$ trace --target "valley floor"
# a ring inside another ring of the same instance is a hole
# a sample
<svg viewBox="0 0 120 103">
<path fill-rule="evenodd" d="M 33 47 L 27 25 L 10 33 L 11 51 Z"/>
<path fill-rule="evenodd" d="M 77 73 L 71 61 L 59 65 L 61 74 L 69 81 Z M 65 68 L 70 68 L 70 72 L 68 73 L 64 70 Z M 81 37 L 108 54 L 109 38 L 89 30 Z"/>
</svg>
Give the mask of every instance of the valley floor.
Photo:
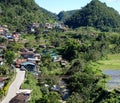
<svg viewBox="0 0 120 103">
<path fill-rule="evenodd" d="M 120 69 L 120 54 L 111 54 L 109 55 L 108 55 L 107 59 L 103 60 L 100 60 L 96 62 L 99 64 L 99 68 L 100 70 L 113 69 L 111 70 L 116 69 Z"/>
</svg>

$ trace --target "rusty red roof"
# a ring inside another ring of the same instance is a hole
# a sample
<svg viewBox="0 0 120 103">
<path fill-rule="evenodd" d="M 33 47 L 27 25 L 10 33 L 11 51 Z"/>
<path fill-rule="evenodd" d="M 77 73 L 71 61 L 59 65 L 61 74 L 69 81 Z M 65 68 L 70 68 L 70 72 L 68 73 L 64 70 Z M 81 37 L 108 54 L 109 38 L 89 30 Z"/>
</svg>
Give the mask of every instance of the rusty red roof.
<svg viewBox="0 0 120 103">
<path fill-rule="evenodd" d="M 14 98 L 13 97 L 9 103 L 28 103 L 29 95 L 26 95 L 22 93 L 19 93 L 21 94 L 17 94 Z"/>
<path fill-rule="evenodd" d="M 22 55 L 27 54 L 35 54 L 32 52 L 21 52 L 21 54 L 24 54 Z"/>
<path fill-rule="evenodd" d="M 0 77 L 0 82 L 4 81 L 8 79 L 8 77 Z"/>
</svg>

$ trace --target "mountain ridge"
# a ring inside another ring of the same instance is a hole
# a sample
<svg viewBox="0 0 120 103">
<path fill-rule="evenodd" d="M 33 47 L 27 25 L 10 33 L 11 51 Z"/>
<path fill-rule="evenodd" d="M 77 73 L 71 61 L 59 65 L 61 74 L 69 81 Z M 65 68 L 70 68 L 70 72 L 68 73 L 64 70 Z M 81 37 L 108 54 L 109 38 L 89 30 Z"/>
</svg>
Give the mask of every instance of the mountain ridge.
<svg viewBox="0 0 120 103">
<path fill-rule="evenodd" d="M 92 0 L 91 2 L 81 9 L 80 10 L 65 21 L 65 24 L 69 26 L 69 27 L 76 28 L 80 27 L 81 26 L 90 26 L 101 29 L 116 28 L 120 27 L 120 16 L 118 12 L 114 9 L 110 7 L 109 6 L 108 8 L 106 4 L 101 2 L 98 0 Z"/>
</svg>

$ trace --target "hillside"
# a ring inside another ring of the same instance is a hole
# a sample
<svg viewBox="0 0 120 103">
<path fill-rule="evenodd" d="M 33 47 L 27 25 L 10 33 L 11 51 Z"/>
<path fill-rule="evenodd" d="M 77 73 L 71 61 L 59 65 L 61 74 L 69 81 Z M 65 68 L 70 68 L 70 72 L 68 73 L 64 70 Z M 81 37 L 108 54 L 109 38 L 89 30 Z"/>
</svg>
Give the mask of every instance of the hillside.
<svg viewBox="0 0 120 103">
<path fill-rule="evenodd" d="M 54 21 L 52 17 L 50 16 L 49 15 L 49 14 L 43 12 L 43 10 L 33 1 L 35 0 L 0 0 L 0 25 L 9 25 L 7 26 L 11 29 L 15 28 L 18 29 L 18 26 L 20 30 L 23 30 L 25 27 L 26 26 L 30 24 L 30 23 L 37 22 L 42 23 L 46 22 L 50 21 L 48 22 L 52 22 Z"/>
<path fill-rule="evenodd" d="M 70 17 L 78 11 L 79 10 L 72 10 L 68 11 L 62 11 L 57 15 L 60 21 L 64 21 Z"/>
<path fill-rule="evenodd" d="M 119 28 L 120 26 L 120 16 L 118 12 L 112 8 L 109 7 L 108 8 L 106 4 L 101 2 L 98 0 L 92 0 L 92 1 L 76 13 L 71 17 L 65 21 L 65 25 L 66 23 L 69 27 L 76 28 L 82 26 L 91 26 L 96 28 L 100 28 L 102 30 L 106 30 L 112 28 Z"/>
</svg>

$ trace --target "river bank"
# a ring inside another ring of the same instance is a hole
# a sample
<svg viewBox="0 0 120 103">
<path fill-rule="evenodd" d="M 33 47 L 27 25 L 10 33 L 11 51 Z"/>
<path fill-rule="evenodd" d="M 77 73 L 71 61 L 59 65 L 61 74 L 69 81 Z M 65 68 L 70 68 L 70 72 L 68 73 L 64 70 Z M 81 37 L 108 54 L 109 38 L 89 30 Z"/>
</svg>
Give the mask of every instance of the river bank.
<svg viewBox="0 0 120 103">
<path fill-rule="evenodd" d="M 104 60 L 101 60 L 97 61 L 97 65 L 100 71 L 101 69 L 103 73 L 104 74 L 106 75 L 110 77 L 109 78 L 107 81 L 106 88 L 108 90 L 119 89 L 120 87 L 120 54 L 110 54 L 106 57 L 108 58 Z"/>
<path fill-rule="evenodd" d="M 120 53 L 118 54 L 109 54 L 107 57 L 107 59 L 97 61 L 97 63 L 99 67 L 100 70 L 104 70 L 113 69 L 111 70 L 116 69 L 114 70 L 119 69 L 120 69 Z"/>
</svg>

